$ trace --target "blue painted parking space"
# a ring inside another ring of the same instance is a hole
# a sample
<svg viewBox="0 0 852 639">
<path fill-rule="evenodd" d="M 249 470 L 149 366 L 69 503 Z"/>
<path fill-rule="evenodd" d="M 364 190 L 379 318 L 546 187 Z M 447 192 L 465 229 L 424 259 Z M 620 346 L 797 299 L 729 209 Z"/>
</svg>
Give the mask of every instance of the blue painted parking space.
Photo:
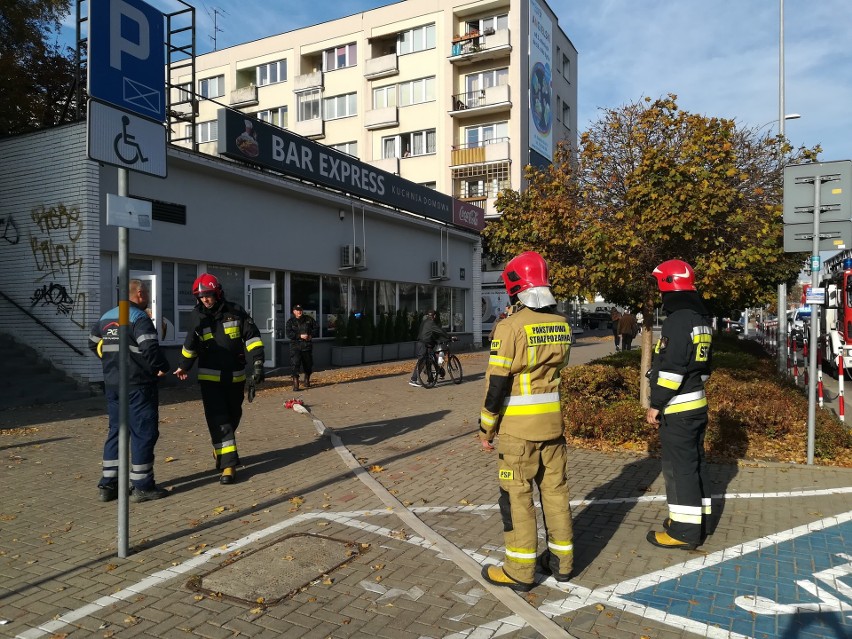
<svg viewBox="0 0 852 639">
<path fill-rule="evenodd" d="M 718 636 L 719 631 L 756 639 L 852 639 L 852 520 L 761 546 L 738 556 L 644 587 L 621 597 L 650 608 L 705 624 L 718 630 L 708 636 Z"/>
</svg>

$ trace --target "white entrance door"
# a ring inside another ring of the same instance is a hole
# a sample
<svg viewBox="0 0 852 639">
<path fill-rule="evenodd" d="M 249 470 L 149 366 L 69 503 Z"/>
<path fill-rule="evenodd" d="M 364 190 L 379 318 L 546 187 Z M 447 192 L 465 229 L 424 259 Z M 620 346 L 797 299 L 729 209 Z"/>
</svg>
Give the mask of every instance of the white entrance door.
<svg viewBox="0 0 852 639">
<path fill-rule="evenodd" d="M 275 368 L 275 341 L 274 286 L 271 282 L 251 280 L 249 284 L 248 296 L 249 312 L 258 328 L 264 345 L 265 359 L 264 365 L 268 368 Z"/>
</svg>

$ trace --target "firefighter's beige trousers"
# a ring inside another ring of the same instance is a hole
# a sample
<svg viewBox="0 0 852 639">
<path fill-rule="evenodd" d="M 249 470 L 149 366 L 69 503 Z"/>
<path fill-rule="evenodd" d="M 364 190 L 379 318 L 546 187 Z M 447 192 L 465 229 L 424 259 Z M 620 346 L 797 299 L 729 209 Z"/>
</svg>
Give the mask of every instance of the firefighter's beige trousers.
<svg viewBox="0 0 852 639">
<path fill-rule="evenodd" d="M 528 441 L 501 434 L 498 439 L 500 496 L 499 503 L 504 526 L 504 540 L 506 549 L 505 572 L 518 582 L 533 583 L 537 553 L 537 528 L 533 497 L 533 481 L 538 485 L 546 528 L 548 547 L 551 553 L 559 559 L 559 573 L 566 575 L 571 572 L 573 556 L 572 523 L 566 472 L 567 452 L 564 438 L 543 442 Z"/>
</svg>

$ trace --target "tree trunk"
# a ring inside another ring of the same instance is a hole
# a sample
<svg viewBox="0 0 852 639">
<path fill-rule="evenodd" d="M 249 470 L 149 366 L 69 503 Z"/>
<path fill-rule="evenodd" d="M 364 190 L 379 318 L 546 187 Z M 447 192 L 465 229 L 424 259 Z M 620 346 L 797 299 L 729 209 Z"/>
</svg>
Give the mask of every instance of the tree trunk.
<svg viewBox="0 0 852 639">
<path fill-rule="evenodd" d="M 640 403 L 642 407 L 646 409 L 650 407 L 650 382 L 645 373 L 650 370 L 652 360 L 654 344 L 653 334 L 654 318 L 654 298 L 649 296 L 645 301 L 642 311 L 643 315 L 643 327 L 641 345 L 642 350 L 641 354 L 640 373 Z"/>
</svg>

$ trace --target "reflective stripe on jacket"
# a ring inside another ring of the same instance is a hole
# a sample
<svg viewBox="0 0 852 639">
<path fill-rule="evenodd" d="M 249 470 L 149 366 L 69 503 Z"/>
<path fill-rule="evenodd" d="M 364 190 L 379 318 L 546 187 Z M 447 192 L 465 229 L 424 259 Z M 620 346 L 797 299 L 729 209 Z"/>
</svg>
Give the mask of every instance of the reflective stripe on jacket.
<svg viewBox="0 0 852 639">
<path fill-rule="evenodd" d="M 486 374 L 486 395 L 480 415 L 481 427 L 485 437 L 490 440 L 497 431 L 528 441 L 548 441 L 564 434 L 560 400 L 560 371 L 567 363 L 570 352 L 571 336 L 570 327 L 562 316 L 546 310 L 536 310 L 522 307 L 514 313 L 499 322 L 496 327 Z"/>
<path fill-rule="evenodd" d="M 156 331 L 152 321 L 145 311 L 133 303 L 129 303 L 128 352 L 128 384 L 132 387 L 156 383 L 158 371 L 166 372 L 170 370 L 169 364 L 159 344 Z M 119 386 L 119 308 L 115 307 L 104 314 L 90 331 L 89 348 L 102 359 L 104 382 L 106 386 Z"/>
</svg>

